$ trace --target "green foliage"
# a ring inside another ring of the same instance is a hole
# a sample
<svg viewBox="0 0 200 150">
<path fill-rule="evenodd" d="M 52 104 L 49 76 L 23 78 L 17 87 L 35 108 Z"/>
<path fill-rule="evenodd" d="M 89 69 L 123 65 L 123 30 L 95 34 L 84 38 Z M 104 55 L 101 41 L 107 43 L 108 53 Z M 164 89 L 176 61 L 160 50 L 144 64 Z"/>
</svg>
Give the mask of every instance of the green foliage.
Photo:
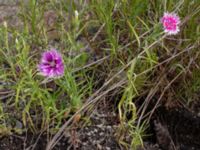
<svg viewBox="0 0 200 150">
<path fill-rule="evenodd" d="M 198 94 L 200 90 L 200 74 L 199 70 L 196 70 L 196 69 L 192 72 L 192 76 L 190 80 L 186 80 L 180 84 L 181 87 L 180 88 L 177 92 L 177 96 L 185 101 L 187 105 L 190 105 L 191 103 L 199 100 L 199 98 Z"/>
<path fill-rule="evenodd" d="M 195 57 L 193 64 L 199 60 L 198 47 L 187 54 L 175 55 L 193 45 L 198 45 L 200 40 L 200 32 L 199 15 L 200 9 L 199 0 L 156 0 L 152 1 L 144 0 L 112 0 L 70 1 L 64 0 L 56 1 L 52 0 L 48 1 L 43 1 L 31 0 L 27 3 L 21 3 L 20 8 L 19 17 L 22 22 L 22 28 L 11 28 L 9 24 L 5 22 L 0 27 L 0 119 L 0 134 L 10 134 L 12 129 L 16 132 L 20 132 L 14 127 L 10 127 L 10 122 L 22 121 L 24 126 L 22 131 L 27 128 L 34 132 L 39 132 L 48 128 L 53 132 L 58 130 L 61 126 L 64 120 L 70 119 L 72 115 L 82 108 L 96 91 L 100 91 L 98 97 L 105 94 L 103 90 L 112 88 L 112 85 L 118 85 L 116 89 L 116 101 L 118 101 L 118 107 L 120 122 L 120 126 L 123 133 L 128 133 L 131 138 L 131 143 L 125 143 L 123 137 L 120 142 L 129 149 L 136 149 L 136 147 L 143 144 L 142 138 L 145 136 L 145 131 L 148 126 L 146 122 L 137 125 L 139 114 L 136 105 L 136 98 L 143 97 L 145 92 L 148 93 L 150 89 L 156 85 L 157 78 L 160 77 L 160 69 L 169 70 L 178 64 L 183 70 L 187 70 L 188 63 Z M 52 47 L 57 48 L 62 54 L 65 64 L 65 73 L 63 77 L 58 79 L 47 79 L 39 75 L 37 68 L 42 52 Z M 181 84 L 182 88 L 176 94 L 188 103 L 195 101 L 194 93 L 198 93 L 200 89 L 200 75 L 197 64 L 191 69 L 192 79 Z M 182 23 L 179 35 L 165 37 L 160 22 L 163 13 L 169 11 L 179 13 Z M 124 84 L 120 84 L 119 80 L 124 81 Z M 117 69 L 119 72 L 113 75 Z M 15 114 L 10 110 L 16 110 Z"/>
</svg>

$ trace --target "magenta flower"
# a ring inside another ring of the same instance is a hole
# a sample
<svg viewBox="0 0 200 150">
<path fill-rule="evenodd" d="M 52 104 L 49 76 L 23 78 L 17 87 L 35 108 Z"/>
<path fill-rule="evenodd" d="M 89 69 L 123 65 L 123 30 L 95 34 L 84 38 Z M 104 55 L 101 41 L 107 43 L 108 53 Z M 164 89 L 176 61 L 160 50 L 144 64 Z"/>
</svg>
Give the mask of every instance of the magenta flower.
<svg viewBox="0 0 200 150">
<path fill-rule="evenodd" d="M 38 64 L 38 68 L 40 72 L 42 75 L 50 78 L 54 78 L 62 76 L 64 73 L 64 66 L 61 54 L 56 50 L 54 49 L 50 49 L 52 50 L 47 51 L 42 54 L 42 56 L 39 66 Z"/>
<path fill-rule="evenodd" d="M 164 15 L 161 19 L 162 25 L 163 23 L 164 32 L 168 34 L 169 35 L 174 35 L 178 33 L 180 31 L 179 26 L 180 22 L 180 18 L 174 13 L 164 13 Z"/>
</svg>

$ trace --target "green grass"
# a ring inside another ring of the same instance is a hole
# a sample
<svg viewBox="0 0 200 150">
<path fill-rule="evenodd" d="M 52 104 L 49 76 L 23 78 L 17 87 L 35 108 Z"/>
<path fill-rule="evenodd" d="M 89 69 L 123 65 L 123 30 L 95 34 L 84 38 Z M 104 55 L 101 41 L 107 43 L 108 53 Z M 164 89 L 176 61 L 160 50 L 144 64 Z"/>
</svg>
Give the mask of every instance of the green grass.
<svg viewBox="0 0 200 150">
<path fill-rule="evenodd" d="M 127 129 L 132 141 L 131 143 L 125 143 L 123 135 L 118 142 L 126 147 L 134 149 L 138 146 L 143 144 L 142 138 L 145 134 L 145 130 L 148 126 L 148 122 L 144 123 L 140 121 L 149 117 L 145 115 L 147 103 L 138 108 L 135 106 L 136 101 L 141 98 L 145 99 L 148 94 L 153 97 L 154 95 L 150 93 L 153 87 L 157 87 L 158 80 L 166 76 L 165 81 L 159 86 L 163 87 L 167 86 L 169 82 L 173 81 L 169 88 L 174 91 L 176 97 L 187 104 L 193 99 L 193 93 L 199 92 L 199 76 L 195 74 L 199 68 L 199 64 L 200 28 L 199 20 L 200 8 L 200 4 L 199 0 L 156 0 L 152 1 L 144 0 L 111 0 L 106 2 L 103 0 L 92 0 L 88 2 L 81 0 L 76 2 L 63 0 L 57 1 L 52 0 L 43 2 L 42 1 L 30 0 L 28 4 L 21 3 L 19 17 L 23 24 L 22 28 L 12 28 L 5 22 L 0 28 L 0 96 L 0 121 L 1 127 L 0 134 L 11 134 L 11 129 L 19 133 L 28 129 L 35 133 L 50 129 L 51 133 L 56 133 L 63 124 L 63 120 L 70 120 L 78 110 L 86 110 L 89 104 L 93 106 L 109 93 L 116 90 L 120 91 L 113 101 L 119 101 L 117 109 L 119 113 L 120 125 L 121 131 L 125 133 Z M 63 77 L 55 80 L 48 80 L 37 74 L 37 67 L 42 52 L 52 47 L 56 48 L 62 53 L 65 64 L 65 73 Z M 175 11 L 180 17 L 182 22 L 180 34 L 173 36 L 165 36 L 160 23 L 160 19 L 165 11 Z M 22 129 L 17 129 L 10 125 L 18 120 L 22 121 L 24 125 Z M 189 81 L 186 80 L 190 74 L 194 74 L 194 78 Z M 153 93 L 162 92 L 162 87 Z M 175 78 L 178 85 L 173 85 Z M 185 88 L 175 88 L 178 86 Z M 187 99 L 184 98 L 186 93 Z M 127 118 L 131 113 L 131 117 Z"/>
</svg>

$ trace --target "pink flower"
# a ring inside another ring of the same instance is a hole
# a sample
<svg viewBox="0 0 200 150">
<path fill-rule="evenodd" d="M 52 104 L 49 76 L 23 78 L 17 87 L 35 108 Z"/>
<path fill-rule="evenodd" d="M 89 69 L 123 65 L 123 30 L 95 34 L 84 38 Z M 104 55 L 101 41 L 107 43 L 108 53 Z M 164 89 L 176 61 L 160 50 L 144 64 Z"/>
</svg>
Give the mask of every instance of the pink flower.
<svg viewBox="0 0 200 150">
<path fill-rule="evenodd" d="M 50 49 L 52 50 L 47 51 L 42 54 L 42 56 L 39 66 L 38 64 L 38 68 L 41 74 L 44 76 L 51 78 L 59 77 L 63 75 L 64 73 L 64 66 L 61 54 L 56 50 L 54 49 Z"/>
<path fill-rule="evenodd" d="M 180 18 L 174 13 L 164 13 L 164 15 L 161 19 L 162 24 L 164 29 L 164 32 L 168 34 L 169 35 L 174 35 L 178 33 L 180 31 L 179 26 L 180 22 Z"/>
</svg>

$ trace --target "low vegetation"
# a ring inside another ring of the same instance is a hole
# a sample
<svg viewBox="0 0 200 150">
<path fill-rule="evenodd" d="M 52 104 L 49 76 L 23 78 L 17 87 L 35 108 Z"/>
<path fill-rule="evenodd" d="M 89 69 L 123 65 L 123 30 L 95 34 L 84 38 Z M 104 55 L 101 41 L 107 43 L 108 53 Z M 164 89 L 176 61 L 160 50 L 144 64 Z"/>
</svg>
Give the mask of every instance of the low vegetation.
<svg viewBox="0 0 200 150">
<path fill-rule="evenodd" d="M 119 120 L 118 127 L 118 141 L 121 146 L 128 149 L 135 149 L 139 146 L 143 145 L 143 139 L 148 136 L 147 132 L 151 118 L 157 108 L 163 106 L 169 108 L 176 107 L 179 103 L 190 109 L 193 103 L 199 100 L 200 80 L 200 69 L 199 71 L 200 59 L 199 51 L 200 45 L 200 0 L 111 0 L 107 1 L 103 0 L 80 0 L 76 1 L 58 0 L 39 1 L 35 0 L 30 0 L 27 2 L 20 2 L 18 16 L 19 26 L 14 27 L 6 21 L 3 21 L 0 28 L 0 78 L 0 136 L 15 134 L 21 134 L 28 130 L 32 133 L 36 134 L 44 132 L 50 133 L 54 136 L 48 144 L 48 148 L 51 149 L 65 130 L 72 127 L 76 124 L 83 124 L 87 125 L 90 119 L 90 115 L 96 107 L 101 107 L 100 103 L 104 100 L 111 102 L 113 110 L 117 115 Z M 43 76 L 38 68 L 43 53 L 51 49 L 56 49 L 62 56 L 64 67 L 64 72 L 62 76 L 54 77 Z M 169 34 L 164 31 L 161 19 L 166 12 L 177 14 L 180 18 L 180 22 L 179 26 L 180 30 L 177 34 Z M 126 139 L 127 134 L 130 140 Z"/>
</svg>

